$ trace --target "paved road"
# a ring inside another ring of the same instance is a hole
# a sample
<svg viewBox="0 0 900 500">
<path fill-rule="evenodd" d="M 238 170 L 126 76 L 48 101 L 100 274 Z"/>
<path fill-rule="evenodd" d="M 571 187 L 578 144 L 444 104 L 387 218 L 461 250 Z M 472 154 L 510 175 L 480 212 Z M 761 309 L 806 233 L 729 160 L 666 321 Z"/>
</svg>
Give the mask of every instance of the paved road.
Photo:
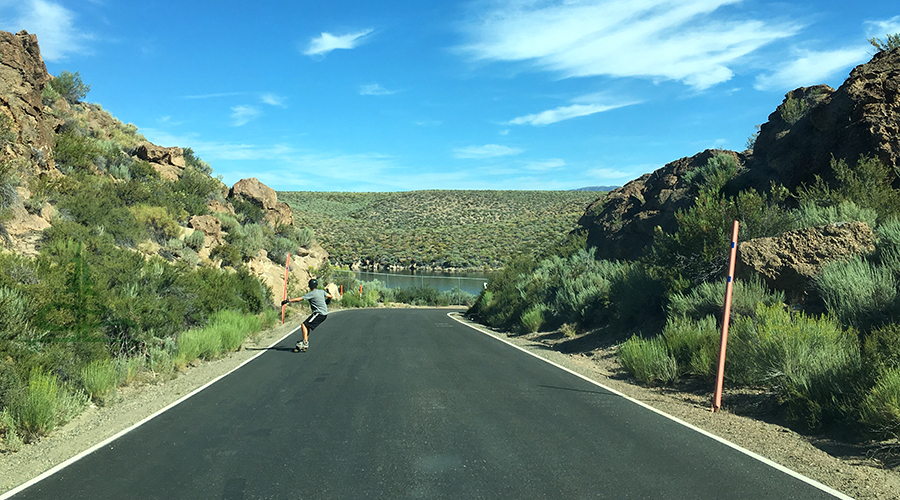
<svg viewBox="0 0 900 500">
<path fill-rule="evenodd" d="M 162 415 L 14 497 L 20 499 L 215 499 L 501 498 L 718 499 L 817 499 L 834 497 L 722 444 L 448 318 L 445 310 L 352 310 L 334 314 L 312 335 L 309 353 L 290 353 L 296 334 L 242 368 Z"/>
</svg>

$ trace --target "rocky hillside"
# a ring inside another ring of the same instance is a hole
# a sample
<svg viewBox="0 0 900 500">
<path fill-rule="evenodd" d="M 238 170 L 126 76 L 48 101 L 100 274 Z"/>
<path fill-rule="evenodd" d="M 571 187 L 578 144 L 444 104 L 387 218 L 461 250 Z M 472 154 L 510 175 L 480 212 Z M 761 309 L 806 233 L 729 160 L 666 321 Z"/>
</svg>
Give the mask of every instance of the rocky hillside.
<svg viewBox="0 0 900 500">
<path fill-rule="evenodd" d="M 597 257 L 612 259 L 635 259 L 641 256 L 652 241 L 655 227 L 671 234 L 676 228 L 675 212 L 691 207 L 698 189 L 686 180 L 685 174 L 704 166 L 716 154 L 725 153 L 738 159 L 741 170 L 725 189 L 731 192 L 752 188 L 762 192 L 769 190 L 772 183 L 779 184 L 791 190 L 812 183 L 817 176 L 831 179 L 831 158 L 842 159 L 852 166 L 862 155 L 873 157 L 895 170 L 900 169 L 900 49 L 876 53 L 871 61 L 854 69 L 845 83 L 836 90 L 824 85 L 797 89 L 787 93 L 783 102 L 761 127 L 753 149 L 741 152 L 708 150 L 691 157 L 676 160 L 609 193 L 589 206 L 579 224 L 588 231 L 588 243 L 597 249 Z"/>
<path fill-rule="evenodd" d="M 83 218 L 73 200 L 61 207 L 60 201 L 68 198 L 67 189 L 86 188 L 73 180 L 80 176 L 97 176 L 88 183 L 107 193 L 111 187 L 133 217 L 148 228 L 135 239 L 118 234 L 116 242 L 140 252 L 147 258 L 160 255 L 168 261 L 209 267 L 244 266 L 268 285 L 280 299 L 284 276 L 284 255 L 291 251 L 294 277 L 305 284 L 311 267 L 318 268 L 327 262 L 327 253 L 312 240 L 310 231 L 296 227 L 289 206 L 278 201 L 274 190 L 255 179 L 243 179 L 229 189 L 210 175 L 212 170 L 189 150 L 161 147 L 148 142 L 133 125 L 122 123 L 100 107 L 56 93 L 41 56 L 37 37 L 24 31 L 16 34 L 0 32 L 0 189 L 0 251 L 36 257 L 46 241 L 45 235 L 57 221 Z M 106 221 L 79 220 L 83 225 L 107 227 Z M 183 200 L 197 198 L 193 204 Z"/>
</svg>

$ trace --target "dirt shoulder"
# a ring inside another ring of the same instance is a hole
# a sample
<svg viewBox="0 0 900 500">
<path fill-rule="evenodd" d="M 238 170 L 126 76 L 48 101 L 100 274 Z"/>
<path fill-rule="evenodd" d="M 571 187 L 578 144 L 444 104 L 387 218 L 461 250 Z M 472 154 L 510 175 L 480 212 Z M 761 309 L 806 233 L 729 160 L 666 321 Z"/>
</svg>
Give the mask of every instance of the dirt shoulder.
<svg viewBox="0 0 900 500">
<path fill-rule="evenodd" d="M 460 320 L 484 332 L 507 341 L 675 417 L 734 443 L 857 499 L 897 500 L 900 489 L 900 471 L 883 469 L 877 461 L 866 458 L 866 446 L 803 436 L 777 423 L 759 418 L 766 414 L 765 408 L 757 408 L 765 398 L 758 394 L 729 392 L 723 400 L 723 411 L 711 414 L 708 395 L 690 388 L 666 389 L 645 388 L 629 382 L 615 361 L 614 346 L 601 346 L 571 355 L 560 351 L 566 339 L 553 335 L 510 337 L 465 320 L 457 314 L 453 314 Z M 286 324 L 265 332 L 244 344 L 243 349 L 222 359 L 190 367 L 173 379 L 120 389 L 112 404 L 101 407 L 91 407 L 51 435 L 14 453 L 0 455 L 0 492 L 6 492 L 38 476 L 77 455 L 144 420 L 206 384 L 230 372 L 297 327 L 303 318 L 297 317 Z M 757 410 L 761 415 L 746 415 Z"/>
</svg>

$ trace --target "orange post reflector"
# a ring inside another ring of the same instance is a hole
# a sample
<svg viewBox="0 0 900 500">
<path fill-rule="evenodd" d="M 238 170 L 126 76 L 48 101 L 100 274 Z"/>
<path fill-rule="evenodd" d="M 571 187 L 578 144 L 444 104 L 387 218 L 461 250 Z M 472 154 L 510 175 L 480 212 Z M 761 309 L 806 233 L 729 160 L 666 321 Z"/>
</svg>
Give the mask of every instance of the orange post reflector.
<svg viewBox="0 0 900 500">
<path fill-rule="evenodd" d="M 716 412 L 721 408 L 721 401 L 723 388 L 724 374 L 724 369 L 726 354 L 728 331 L 730 320 L 730 310 L 733 287 L 736 253 L 736 246 L 738 237 L 739 223 L 735 220 L 734 222 L 730 253 L 730 257 L 723 316 L 723 322 L 718 363 L 718 367 L 713 407 L 711 411 Z"/>
<path fill-rule="evenodd" d="M 286 258 L 285 271 L 284 286 L 283 297 L 283 301 L 287 299 L 287 289 L 288 277 L 290 266 L 290 256 L 289 251 Z M 285 309 L 286 305 L 282 304 L 281 309 L 281 313 L 282 325 L 285 321 Z"/>
</svg>

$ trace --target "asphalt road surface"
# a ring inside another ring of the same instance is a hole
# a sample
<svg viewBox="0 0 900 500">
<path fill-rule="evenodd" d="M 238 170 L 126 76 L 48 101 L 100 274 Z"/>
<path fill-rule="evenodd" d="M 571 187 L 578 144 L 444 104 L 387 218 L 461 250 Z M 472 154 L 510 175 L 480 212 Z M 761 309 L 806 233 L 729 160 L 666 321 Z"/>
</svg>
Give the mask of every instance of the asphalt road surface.
<svg viewBox="0 0 900 500">
<path fill-rule="evenodd" d="M 835 498 L 830 494 L 725 445 L 447 317 L 447 310 L 385 309 L 334 313 L 313 335 L 307 353 L 291 353 L 299 331 L 238 370 L 142 426 L 14 496 L 18 499 L 384 499 L 435 498 L 469 499 L 588 498 L 629 499 L 807 499 Z"/>
</svg>

